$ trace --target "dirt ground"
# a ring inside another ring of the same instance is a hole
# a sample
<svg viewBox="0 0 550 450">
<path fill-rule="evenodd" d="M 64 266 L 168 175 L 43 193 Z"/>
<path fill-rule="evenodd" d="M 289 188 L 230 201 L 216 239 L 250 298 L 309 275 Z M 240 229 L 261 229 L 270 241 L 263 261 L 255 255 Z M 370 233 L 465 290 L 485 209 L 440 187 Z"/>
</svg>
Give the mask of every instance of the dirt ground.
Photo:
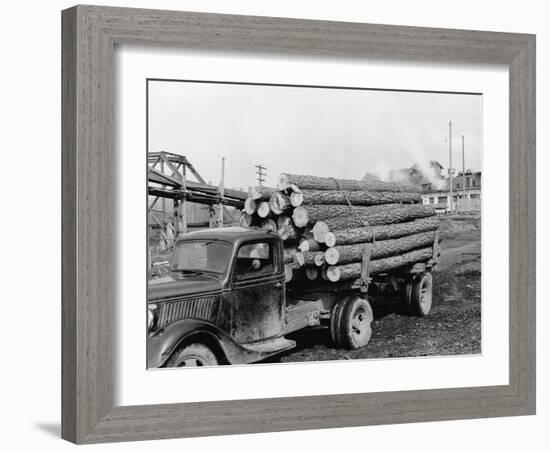
<svg viewBox="0 0 550 450">
<path fill-rule="evenodd" d="M 463 215 L 461 216 L 442 216 L 440 231 L 442 237 L 440 262 L 433 274 L 433 304 L 431 312 L 427 317 L 409 317 L 402 312 L 398 298 L 384 298 L 373 302 L 374 320 L 372 324 L 373 332 L 371 340 L 367 346 L 358 350 L 351 351 L 334 348 L 326 329 L 320 329 L 304 331 L 288 337 L 297 340 L 297 347 L 291 351 L 265 362 L 291 362 L 329 360 L 468 354 L 481 353 L 481 299 L 480 220 L 479 215 Z"/>
</svg>

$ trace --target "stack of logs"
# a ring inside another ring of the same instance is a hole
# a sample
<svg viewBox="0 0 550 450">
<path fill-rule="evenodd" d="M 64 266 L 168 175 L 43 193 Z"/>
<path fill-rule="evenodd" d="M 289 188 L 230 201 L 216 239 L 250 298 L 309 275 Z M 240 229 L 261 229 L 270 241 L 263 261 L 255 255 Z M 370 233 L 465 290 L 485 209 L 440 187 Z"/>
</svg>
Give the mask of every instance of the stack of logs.
<svg viewBox="0 0 550 450">
<path fill-rule="evenodd" d="M 421 190 L 417 186 L 392 182 L 347 180 L 303 175 L 280 174 L 277 188 L 259 187 L 250 189 L 241 218 L 241 225 L 248 227 L 262 227 L 279 233 L 284 242 L 285 278 L 287 282 L 301 280 L 315 280 L 322 279 L 333 282 L 360 278 L 362 273 L 362 263 L 365 253 L 365 244 L 369 244 L 369 274 L 382 273 L 430 259 L 439 240 L 438 227 L 439 221 L 433 208 L 421 203 Z"/>
</svg>

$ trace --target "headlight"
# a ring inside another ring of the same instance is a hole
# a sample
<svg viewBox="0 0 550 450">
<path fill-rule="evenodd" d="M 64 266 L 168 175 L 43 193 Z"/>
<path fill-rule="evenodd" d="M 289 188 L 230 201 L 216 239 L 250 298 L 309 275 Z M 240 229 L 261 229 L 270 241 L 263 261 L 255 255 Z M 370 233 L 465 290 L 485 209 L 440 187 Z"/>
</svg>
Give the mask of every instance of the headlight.
<svg viewBox="0 0 550 450">
<path fill-rule="evenodd" d="M 156 313 L 157 305 L 149 305 L 148 307 L 147 316 L 148 330 L 150 331 L 154 326 L 156 322 Z"/>
</svg>

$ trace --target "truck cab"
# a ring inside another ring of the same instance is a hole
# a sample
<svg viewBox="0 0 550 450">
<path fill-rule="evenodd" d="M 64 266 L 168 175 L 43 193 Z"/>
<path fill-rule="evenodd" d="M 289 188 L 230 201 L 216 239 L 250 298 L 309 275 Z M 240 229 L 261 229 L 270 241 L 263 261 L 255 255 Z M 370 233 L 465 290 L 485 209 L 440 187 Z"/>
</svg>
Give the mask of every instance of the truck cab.
<svg viewBox="0 0 550 450">
<path fill-rule="evenodd" d="M 282 241 L 278 234 L 267 230 L 230 227 L 191 232 L 177 240 L 171 257 L 169 276 L 149 281 L 148 289 L 148 316 L 147 363 L 149 368 L 251 363 L 295 347 L 295 342 L 285 338 L 285 317 L 286 295 L 285 291 Z"/>
</svg>

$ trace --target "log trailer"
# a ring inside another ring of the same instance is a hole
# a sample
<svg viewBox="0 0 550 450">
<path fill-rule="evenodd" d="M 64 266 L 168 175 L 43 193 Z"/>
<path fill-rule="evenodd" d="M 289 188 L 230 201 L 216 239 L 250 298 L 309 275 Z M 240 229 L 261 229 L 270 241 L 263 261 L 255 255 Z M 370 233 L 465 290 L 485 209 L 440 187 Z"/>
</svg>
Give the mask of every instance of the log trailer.
<svg viewBox="0 0 550 450">
<path fill-rule="evenodd" d="M 148 287 L 148 312 L 147 365 L 151 368 L 253 363 L 294 348 L 296 344 L 288 335 L 302 329 L 312 327 L 327 327 L 335 346 L 354 350 L 367 345 L 371 337 L 373 313 L 369 300 L 371 296 L 390 291 L 400 293 L 408 313 L 425 317 L 430 311 L 432 300 L 432 270 L 437 262 L 438 252 L 438 238 L 434 243 L 431 258 L 401 267 L 390 272 L 370 273 L 370 244 L 365 244 L 361 265 L 361 273 L 358 278 L 335 283 L 327 282 L 301 284 L 297 282 L 285 284 L 283 242 L 278 233 L 264 229 L 231 227 L 192 232 L 184 235 L 177 241 L 171 258 L 169 276 L 161 279 L 151 280 Z"/>
</svg>

